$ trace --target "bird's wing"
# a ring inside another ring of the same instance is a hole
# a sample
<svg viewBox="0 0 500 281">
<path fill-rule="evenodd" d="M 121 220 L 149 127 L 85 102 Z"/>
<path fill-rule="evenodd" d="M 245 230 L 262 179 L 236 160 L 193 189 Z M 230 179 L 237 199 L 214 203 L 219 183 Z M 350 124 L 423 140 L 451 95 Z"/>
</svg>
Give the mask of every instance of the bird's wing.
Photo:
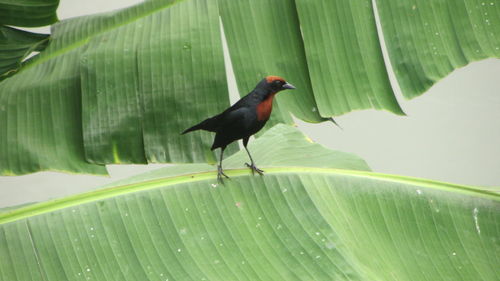
<svg viewBox="0 0 500 281">
<path fill-rule="evenodd" d="M 230 111 L 224 112 L 224 113 L 221 117 L 220 122 L 221 128 L 232 130 L 230 129 L 240 129 L 245 120 L 246 119 L 250 117 L 250 109 L 247 107 L 240 107 Z"/>
<path fill-rule="evenodd" d="M 232 106 L 227 109 L 221 113 L 212 117 L 208 118 L 201 122 L 189 128 L 181 133 L 184 134 L 193 131 L 202 129 L 203 130 L 214 132 L 220 131 L 222 129 L 227 128 L 232 129 L 236 129 L 234 124 L 238 124 L 245 123 L 243 119 L 248 118 L 250 110 L 246 107 L 247 101 L 246 102 L 247 97 L 244 97 Z"/>
<path fill-rule="evenodd" d="M 255 92 L 253 91 L 252 91 L 246 95 L 239 100 L 223 112 L 223 114 L 226 113 L 230 112 L 235 111 L 243 107 L 245 107 L 249 104 L 251 99 L 252 99 L 252 94 Z"/>
<path fill-rule="evenodd" d="M 248 124 L 251 124 L 252 117 L 250 108 L 246 107 L 241 107 L 234 110 L 229 111 L 225 111 L 220 117 L 216 132 L 216 135 L 212 146 L 212 150 L 219 147 L 226 147 L 230 143 L 236 140 L 240 139 L 244 137 L 248 134 Z"/>
</svg>

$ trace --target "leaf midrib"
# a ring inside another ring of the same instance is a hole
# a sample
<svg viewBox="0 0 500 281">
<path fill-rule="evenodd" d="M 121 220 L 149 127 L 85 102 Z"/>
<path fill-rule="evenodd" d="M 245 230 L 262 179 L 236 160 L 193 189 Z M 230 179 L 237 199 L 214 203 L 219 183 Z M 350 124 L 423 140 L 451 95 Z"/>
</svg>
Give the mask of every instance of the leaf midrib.
<svg viewBox="0 0 500 281">
<path fill-rule="evenodd" d="M 93 191 L 35 204 L 24 207 L 4 213 L 0 213 L 0 225 L 22 219 L 66 208 L 126 194 L 184 183 L 194 182 L 212 179 L 215 183 L 216 177 L 216 172 L 207 172 L 193 173 L 170 177 L 156 179 L 113 187 L 100 189 Z M 295 167 L 270 167 L 265 169 L 266 175 L 281 174 L 285 173 L 294 174 L 328 174 L 358 177 L 373 179 L 388 182 L 408 184 L 423 187 L 453 192 L 467 193 L 470 196 L 480 197 L 496 201 L 500 201 L 500 194 L 491 191 L 483 190 L 477 187 L 467 186 L 409 177 L 385 174 L 363 171 L 347 170 L 330 168 L 304 167 Z M 251 174 L 249 170 L 245 168 L 243 169 L 226 169 L 225 171 L 229 176 L 234 177 L 247 176 Z"/>
</svg>

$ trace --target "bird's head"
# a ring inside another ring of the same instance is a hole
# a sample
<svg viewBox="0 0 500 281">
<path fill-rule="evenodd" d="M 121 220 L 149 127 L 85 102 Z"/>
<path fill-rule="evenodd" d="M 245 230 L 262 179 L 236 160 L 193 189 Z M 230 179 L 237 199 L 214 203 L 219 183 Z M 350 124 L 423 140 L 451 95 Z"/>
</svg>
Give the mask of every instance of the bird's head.
<svg viewBox="0 0 500 281">
<path fill-rule="evenodd" d="M 260 88 L 267 91 L 268 92 L 272 93 L 276 93 L 283 90 L 290 89 L 294 89 L 296 88 L 292 84 L 288 83 L 282 78 L 278 76 L 268 76 L 262 80 L 257 86 L 257 88 Z"/>
</svg>

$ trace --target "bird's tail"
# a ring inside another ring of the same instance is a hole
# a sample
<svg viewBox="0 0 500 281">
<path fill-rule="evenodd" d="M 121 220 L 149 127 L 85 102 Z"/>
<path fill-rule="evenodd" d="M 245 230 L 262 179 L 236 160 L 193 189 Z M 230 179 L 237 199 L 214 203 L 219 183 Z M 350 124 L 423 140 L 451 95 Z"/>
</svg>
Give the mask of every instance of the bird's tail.
<svg viewBox="0 0 500 281">
<path fill-rule="evenodd" d="M 216 123 L 218 122 L 215 122 L 216 117 L 211 117 L 213 118 L 209 118 L 203 121 L 198 124 L 191 127 L 182 132 L 181 134 L 185 134 L 193 131 L 200 130 L 200 129 L 203 130 L 214 132 L 216 131 Z"/>
<path fill-rule="evenodd" d="M 188 133 L 192 131 L 195 131 L 201 129 L 200 126 L 200 124 L 198 124 L 196 125 L 191 127 L 185 130 L 181 133 L 182 135 Z"/>
</svg>

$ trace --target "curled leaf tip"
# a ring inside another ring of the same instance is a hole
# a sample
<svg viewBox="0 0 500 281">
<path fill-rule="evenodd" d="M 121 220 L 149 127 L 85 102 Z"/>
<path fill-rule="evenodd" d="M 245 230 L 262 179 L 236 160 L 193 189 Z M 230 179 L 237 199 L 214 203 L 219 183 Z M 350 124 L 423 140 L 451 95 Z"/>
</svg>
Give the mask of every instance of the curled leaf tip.
<svg viewBox="0 0 500 281">
<path fill-rule="evenodd" d="M 333 123 L 339 128 L 343 130 L 343 128 L 332 118 L 334 117 L 330 117 L 329 120 Z"/>
</svg>

